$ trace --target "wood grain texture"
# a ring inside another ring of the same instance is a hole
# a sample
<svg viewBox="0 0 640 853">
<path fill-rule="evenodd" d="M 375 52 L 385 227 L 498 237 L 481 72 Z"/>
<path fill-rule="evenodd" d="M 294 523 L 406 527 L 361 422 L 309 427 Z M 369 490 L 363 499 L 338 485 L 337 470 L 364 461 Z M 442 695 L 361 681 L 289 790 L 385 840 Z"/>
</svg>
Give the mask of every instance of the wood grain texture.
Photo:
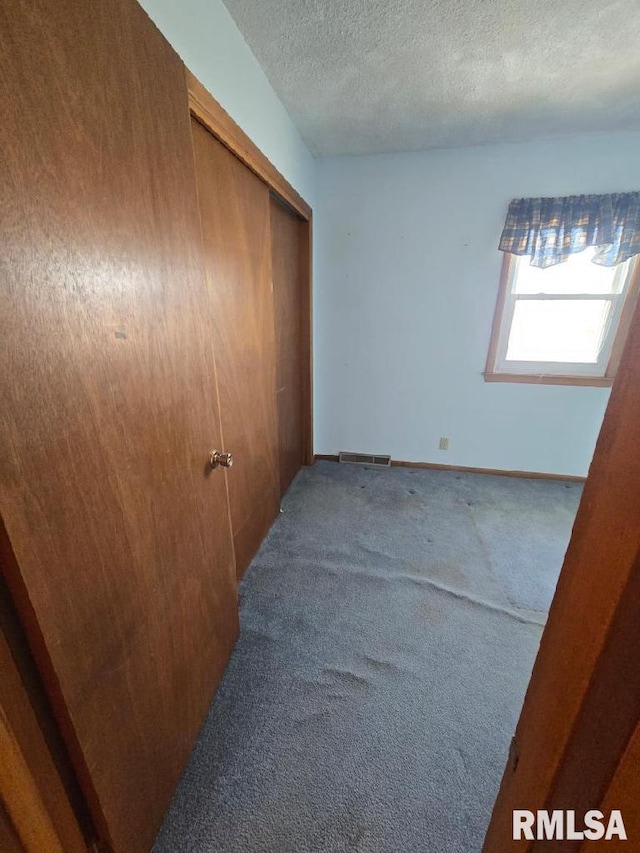
<svg viewBox="0 0 640 853">
<path fill-rule="evenodd" d="M 189 94 L 189 103 L 192 114 L 217 139 L 293 208 L 303 219 L 308 220 L 311 216 L 311 209 L 305 201 L 255 144 L 191 72 L 187 70 L 186 75 Z"/>
<path fill-rule="evenodd" d="M 0 849 L 5 853 L 25 853 L 24 849 L 3 804 L 0 798 Z"/>
<path fill-rule="evenodd" d="M 0 764 L 0 793 L 10 815 L 17 834 L 27 853 L 39 853 L 44 850 L 50 853 L 64 853 L 63 845 L 45 805 L 37 782 L 20 747 L 16 734 L 13 730 L 6 715 L 6 709 L 0 705 L 0 753 L 2 757 Z"/>
<path fill-rule="evenodd" d="M 511 842 L 512 809 L 541 809 L 572 786 L 571 797 L 593 800 L 608 785 L 631 719 L 640 717 L 637 688 L 637 592 L 638 554 L 640 535 L 640 310 L 636 308 L 564 563 L 516 732 L 519 761 L 506 769 L 483 849 L 488 853 L 529 850 L 533 842 Z M 593 748 L 594 730 L 602 741 L 603 752 L 598 760 L 588 760 L 582 751 Z M 624 678 L 633 673 L 629 696 L 625 696 Z M 587 732 L 592 732 L 591 745 L 585 746 Z"/>
<path fill-rule="evenodd" d="M 275 394 L 276 372 L 273 296 L 271 287 L 270 198 L 267 186 L 196 120 L 192 119 L 193 138 L 210 304 L 207 322 L 215 349 L 224 450 L 233 454 L 235 464 L 228 472 L 229 502 L 238 577 L 243 575 L 278 512 L 280 491 L 279 486 L 277 415 Z"/>
<path fill-rule="evenodd" d="M 563 756 L 545 804 L 547 810 L 571 808 L 580 816 L 600 805 L 617 770 L 620 759 L 633 735 L 640 715 L 640 618 L 640 558 L 639 554 L 591 678 L 590 684 L 564 750 Z M 544 841 L 534 845 L 534 850 L 543 853 L 547 850 L 557 852 L 580 849 L 581 842 Z M 627 832 L 640 843 L 640 824 L 633 824 L 629 813 Z M 615 713 L 612 713 L 611 698 L 615 697 Z"/>
<path fill-rule="evenodd" d="M 606 816 L 614 809 L 621 810 L 628 836 L 628 841 L 617 839 L 584 842 L 580 853 L 613 851 L 611 853 L 626 853 L 630 850 L 640 849 L 640 721 L 636 727 L 628 743 L 602 802 L 598 807 Z"/>
<path fill-rule="evenodd" d="M 148 851 L 196 737 L 238 630 L 233 560 L 224 477 L 207 471 L 207 451 L 220 442 L 219 422 L 185 81 L 180 61 L 134 0 L 90 4 L 77 0 L 8 0 L 0 10 L 0 73 L 3 78 L 0 177 L 2 245 L 0 251 L 0 309 L 3 345 L 0 349 L 0 507 L 20 570 L 7 577 L 104 846 L 123 853 Z"/>
<path fill-rule="evenodd" d="M 74 809 L 82 807 L 66 752 L 61 751 L 62 745 L 24 634 L 4 580 L 0 575 L 0 717 L 2 721 L 0 752 L 0 800 L 3 800 L 24 847 L 30 853 L 39 853 L 48 846 L 69 853 L 83 853 L 86 849 L 84 834 Z M 0 567 L 3 573 L 12 559 L 3 525 L 0 519 Z M 88 838 L 92 834 L 85 812 L 82 816 Z"/>
<path fill-rule="evenodd" d="M 276 386 L 280 479 L 280 491 L 283 496 L 304 462 L 305 432 L 308 419 L 304 410 L 305 401 L 304 387 L 308 382 L 309 371 L 305 345 L 305 334 L 308 317 L 303 292 L 304 287 L 302 242 L 305 236 L 302 230 L 303 224 L 297 216 L 272 197 L 271 202 L 271 241 L 272 269 L 276 346 Z"/>
</svg>

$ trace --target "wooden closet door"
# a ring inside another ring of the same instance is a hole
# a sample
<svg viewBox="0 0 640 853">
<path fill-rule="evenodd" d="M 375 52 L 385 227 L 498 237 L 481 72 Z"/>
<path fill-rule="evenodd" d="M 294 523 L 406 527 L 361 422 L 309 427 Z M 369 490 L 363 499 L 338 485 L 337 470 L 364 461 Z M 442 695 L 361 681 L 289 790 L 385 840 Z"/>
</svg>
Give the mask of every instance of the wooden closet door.
<svg viewBox="0 0 640 853">
<path fill-rule="evenodd" d="M 0 6 L 0 75 L 3 80 L 0 131 L 0 317 L 0 509 L 18 566 L 12 571 L 3 565 L 105 849 L 129 853 L 149 850 L 227 660 L 238 629 L 234 570 L 224 470 L 208 468 L 208 452 L 222 447 L 186 89 L 182 64 L 134 0 L 7 0 Z"/>
<path fill-rule="evenodd" d="M 216 354 L 224 448 L 233 454 L 234 464 L 228 475 L 230 508 L 238 579 L 243 575 L 278 512 L 280 491 L 279 486 L 277 424 L 275 393 L 275 346 L 272 287 L 271 283 L 270 198 L 267 186 L 193 118 L 192 125 L 208 284 L 212 309 L 210 331 Z"/>
<path fill-rule="evenodd" d="M 2 810 L 6 810 L 7 821 L 12 827 L 24 853 L 86 853 L 87 847 L 80 821 L 86 826 L 86 811 L 82 811 L 83 804 L 65 748 L 62 742 L 23 630 L 4 579 L 0 575 L 0 851 L 12 849 L 2 833 Z M 5 531 L 0 518 L 0 565 L 4 567 L 13 559 Z"/>
<path fill-rule="evenodd" d="M 290 209 L 271 196 L 271 230 L 272 272 L 276 343 L 276 397 L 277 401 L 280 489 L 283 496 L 293 479 L 304 463 L 305 437 L 305 389 L 309 381 L 308 361 L 305 351 L 305 325 L 308 321 L 308 308 L 303 290 L 304 283 L 302 242 L 305 236 L 303 223 Z"/>
</svg>

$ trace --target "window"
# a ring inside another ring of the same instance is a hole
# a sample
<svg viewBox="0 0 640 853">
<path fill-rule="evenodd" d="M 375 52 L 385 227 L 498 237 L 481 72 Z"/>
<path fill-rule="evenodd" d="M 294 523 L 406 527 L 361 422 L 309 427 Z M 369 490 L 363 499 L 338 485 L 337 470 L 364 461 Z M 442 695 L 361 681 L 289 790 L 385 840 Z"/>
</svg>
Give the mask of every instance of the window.
<svg viewBox="0 0 640 853">
<path fill-rule="evenodd" d="M 505 254 L 501 287 L 495 316 L 485 377 L 486 381 L 509 381 L 574 384 L 609 385 L 613 379 L 637 292 L 636 258 L 613 267 L 605 267 L 592 262 L 596 249 L 591 247 L 569 257 L 568 261 L 546 268 L 531 266 L 529 257 Z"/>
</svg>

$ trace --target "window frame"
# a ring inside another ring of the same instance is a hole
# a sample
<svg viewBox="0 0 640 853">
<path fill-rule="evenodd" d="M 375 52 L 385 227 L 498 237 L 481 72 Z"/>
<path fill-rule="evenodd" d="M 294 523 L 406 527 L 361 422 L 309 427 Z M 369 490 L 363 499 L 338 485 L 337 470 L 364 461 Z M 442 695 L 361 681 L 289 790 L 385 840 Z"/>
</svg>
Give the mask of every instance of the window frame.
<svg viewBox="0 0 640 853">
<path fill-rule="evenodd" d="M 627 280 L 626 293 L 618 302 L 618 309 L 614 316 L 608 333 L 612 338 L 608 362 L 595 365 L 575 364 L 575 370 L 558 372 L 566 366 L 549 364 L 551 369 L 542 373 L 527 371 L 514 362 L 515 370 L 505 370 L 501 362 L 502 353 L 507 351 L 505 338 L 509 334 L 517 299 L 511 297 L 511 286 L 516 267 L 517 255 L 504 252 L 503 257 L 500 284 L 494 315 L 484 378 L 488 382 L 509 382 L 539 384 L 578 385 L 610 387 L 613 383 L 632 316 L 639 297 L 640 285 L 640 256 L 632 261 Z M 602 300 L 610 297 L 600 295 L 586 296 L 579 293 L 568 296 L 546 296 L 542 298 L 582 299 L 591 298 Z M 511 312 L 507 318 L 504 312 Z M 522 293 L 518 298 L 523 299 Z"/>
</svg>

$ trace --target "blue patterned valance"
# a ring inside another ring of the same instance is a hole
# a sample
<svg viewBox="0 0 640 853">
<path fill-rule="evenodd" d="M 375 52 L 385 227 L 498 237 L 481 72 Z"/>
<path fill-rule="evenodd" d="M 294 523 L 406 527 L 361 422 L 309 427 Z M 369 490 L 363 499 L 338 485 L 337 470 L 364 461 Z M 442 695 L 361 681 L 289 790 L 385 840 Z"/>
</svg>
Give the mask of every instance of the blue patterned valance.
<svg viewBox="0 0 640 853">
<path fill-rule="evenodd" d="M 567 260 L 569 256 L 590 246 L 599 248 L 592 261 L 605 266 L 614 266 L 640 253 L 640 191 L 616 194 L 571 196 L 554 198 L 524 198 L 511 200 L 499 246 L 502 251 L 531 257 L 531 266 L 546 268 Z"/>
</svg>

